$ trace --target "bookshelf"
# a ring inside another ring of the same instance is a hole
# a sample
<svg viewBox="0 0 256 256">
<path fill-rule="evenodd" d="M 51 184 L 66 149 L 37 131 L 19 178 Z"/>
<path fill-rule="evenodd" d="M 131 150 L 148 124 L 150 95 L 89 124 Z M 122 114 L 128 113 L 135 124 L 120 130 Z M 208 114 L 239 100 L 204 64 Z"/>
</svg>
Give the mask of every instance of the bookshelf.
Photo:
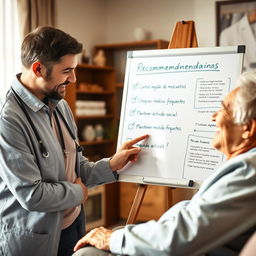
<svg viewBox="0 0 256 256">
<path fill-rule="evenodd" d="M 85 157 L 92 161 L 96 161 L 105 157 L 109 157 L 115 152 L 116 144 L 116 140 L 115 89 L 115 71 L 113 67 L 102 67 L 86 64 L 79 64 L 76 69 L 76 75 L 77 79 L 76 83 L 67 87 L 66 99 L 74 115 L 78 130 L 78 135 L 80 143 L 85 149 L 83 153 Z M 84 205 L 86 212 L 86 231 L 102 225 L 111 225 L 115 223 L 118 218 L 118 208 L 116 205 L 118 202 L 118 183 L 113 183 L 96 187 L 89 190 L 89 196 L 87 201 Z M 98 125 L 102 126 L 102 132 L 101 136 L 97 138 L 95 127 Z M 93 130 L 90 136 L 86 135 L 86 130 L 90 126 Z M 92 106 L 89 109 L 88 105 Z"/>
</svg>

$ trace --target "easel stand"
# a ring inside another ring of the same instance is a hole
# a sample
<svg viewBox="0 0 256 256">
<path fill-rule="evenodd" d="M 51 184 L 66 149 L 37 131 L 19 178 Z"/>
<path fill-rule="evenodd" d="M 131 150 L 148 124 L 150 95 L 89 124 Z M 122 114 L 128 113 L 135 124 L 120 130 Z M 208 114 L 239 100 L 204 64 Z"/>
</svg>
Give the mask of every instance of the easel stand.
<svg viewBox="0 0 256 256">
<path fill-rule="evenodd" d="M 179 48 L 185 48 L 198 47 L 197 39 L 196 37 L 195 26 L 194 21 L 180 21 L 182 22 L 177 22 L 175 28 L 172 38 L 168 46 L 168 49 Z M 132 206 L 130 210 L 126 224 L 131 224 L 135 223 L 138 214 L 144 197 L 145 193 L 147 189 L 148 185 L 143 184 L 139 184 L 138 187 Z M 173 188 L 169 188 L 168 194 L 168 198 L 167 202 L 168 208 L 172 203 L 172 192 Z"/>
<path fill-rule="evenodd" d="M 148 186 L 148 185 L 143 184 L 139 184 L 138 187 L 135 197 L 133 201 L 132 207 L 131 207 L 128 218 L 126 224 L 131 224 L 135 223 L 140 208 L 146 191 Z"/>
</svg>

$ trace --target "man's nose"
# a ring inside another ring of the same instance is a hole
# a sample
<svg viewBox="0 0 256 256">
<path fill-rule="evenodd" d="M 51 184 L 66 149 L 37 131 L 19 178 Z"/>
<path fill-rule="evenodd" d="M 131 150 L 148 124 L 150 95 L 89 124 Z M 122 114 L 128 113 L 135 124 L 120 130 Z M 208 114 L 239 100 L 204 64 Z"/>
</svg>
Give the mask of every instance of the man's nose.
<svg viewBox="0 0 256 256">
<path fill-rule="evenodd" d="M 72 83 L 75 83 L 76 81 L 76 77 L 75 72 L 73 69 L 70 73 L 68 80 Z"/>
</svg>

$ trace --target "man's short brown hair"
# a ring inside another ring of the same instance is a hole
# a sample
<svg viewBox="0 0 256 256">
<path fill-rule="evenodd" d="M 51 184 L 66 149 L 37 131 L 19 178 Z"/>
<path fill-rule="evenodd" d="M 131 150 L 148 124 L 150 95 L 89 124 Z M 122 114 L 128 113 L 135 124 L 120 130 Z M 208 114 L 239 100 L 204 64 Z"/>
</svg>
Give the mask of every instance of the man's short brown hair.
<svg viewBox="0 0 256 256">
<path fill-rule="evenodd" d="M 29 68 L 34 62 L 38 61 L 42 63 L 47 69 L 51 74 L 51 69 L 54 64 L 59 62 L 62 57 L 68 54 L 77 54 L 81 53 L 82 49 L 82 44 L 80 43 L 74 38 L 68 34 L 58 29 L 51 27 L 39 27 L 33 31 L 26 36 L 23 41 L 21 49 L 21 62 L 25 68 Z"/>
</svg>

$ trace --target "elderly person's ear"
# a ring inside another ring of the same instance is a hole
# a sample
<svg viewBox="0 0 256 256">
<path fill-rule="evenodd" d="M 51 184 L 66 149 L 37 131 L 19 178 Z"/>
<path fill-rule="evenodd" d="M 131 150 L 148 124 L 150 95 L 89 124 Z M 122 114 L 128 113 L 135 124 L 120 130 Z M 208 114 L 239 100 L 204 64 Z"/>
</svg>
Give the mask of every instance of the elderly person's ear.
<svg viewBox="0 0 256 256">
<path fill-rule="evenodd" d="M 248 139 L 253 136 L 256 135 L 256 120 L 252 120 L 248 123 L 250 124 L 247 124 L 243 125 L 243 129 L 242 138 L 244 139 Z"/>
</svg>

